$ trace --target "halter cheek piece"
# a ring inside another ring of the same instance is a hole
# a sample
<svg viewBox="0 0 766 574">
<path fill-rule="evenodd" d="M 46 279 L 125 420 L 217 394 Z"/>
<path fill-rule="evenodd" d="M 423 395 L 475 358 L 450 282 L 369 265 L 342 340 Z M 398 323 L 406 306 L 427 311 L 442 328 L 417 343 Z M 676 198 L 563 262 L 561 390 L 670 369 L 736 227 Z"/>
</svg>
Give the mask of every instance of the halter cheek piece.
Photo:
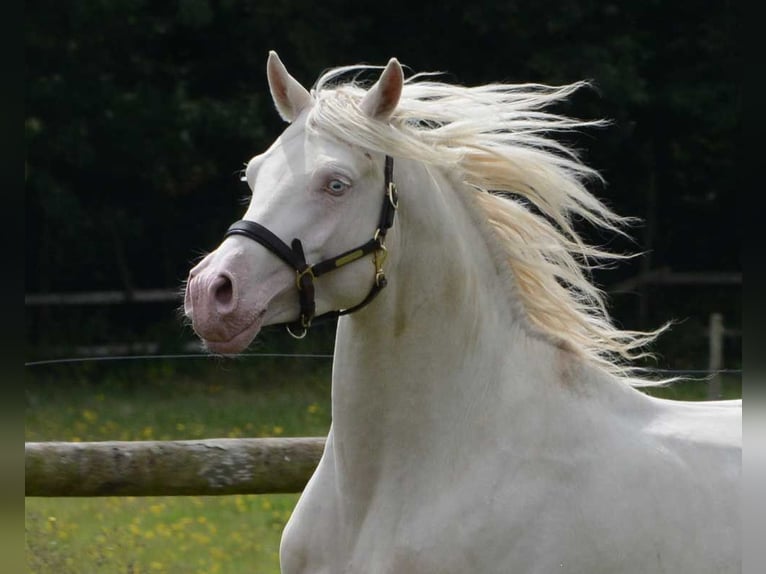
<svg viewBox="0 0 766 574">
<path fill-rule="evenodd" d="M 393 174 L 393 159 L 386 155 L 384 173 L 384 197 L 378 226 L 372 238 L 360 246 L 310 266 L 306 261 L 301 239 L 295 238 L 289 246 L 267 228 L 253 221 L 241 220 L 234 223 L 229 227 L 224 237 L 235 235 L 241 235 L 253 240 L 262 245 L 296 271 L 296 284 L 298 291 L 300 307 L 300 314 L 298 320 L 286 324 L 286 329 L 291 336 L 299 339 L 304 337 L 312 323 L 332 319 L 355 312 L 369 304 L 388 283 L 382 267 L 387 254 L 384 243 L 388 230 L 392 227 L 398 203 L 396 187 L 392 180 Z M 346 309 L 331 311 L 316 317 L 315 290 L 314 279 L 359 259 L 372 253 L 375 270 L 375 277 L 373 285 L 365 298 L 358 304 Z"/>
</svg>

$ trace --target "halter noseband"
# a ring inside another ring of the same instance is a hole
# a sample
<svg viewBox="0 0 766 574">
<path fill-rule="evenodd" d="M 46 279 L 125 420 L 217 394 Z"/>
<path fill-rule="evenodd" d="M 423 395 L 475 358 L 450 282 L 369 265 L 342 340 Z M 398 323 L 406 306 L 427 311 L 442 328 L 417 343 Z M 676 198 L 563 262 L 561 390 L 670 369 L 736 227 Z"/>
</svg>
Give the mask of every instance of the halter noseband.
<svg viewBox="0 0 766 574">
<path fill-rule="evenodd" d="M 352 313 L 368 305 L 386 285 L 387 281 L 382 267 L 387 254 L 384 243 L 388 230 L 392 227 L 398 203 L 396 187 L 392 180 L 393 176 L 393 158 L 386 155 L 384 173 L 384 197 L 378 225 L 373 237 L 362 245 L 312 265 L 307 263 L 301 241 L 296 237 L 289 246 L 267 228 L 253 221 L 241 220 L 234 223 L 228 228 L 224 238 L 234 235 L 241 235 L 253 240 L 262 245 L 296 271 L 296 284 L 299 296 L 300 314 L 298 320 L 286 324 L 286 329 L 291 336 L 299 339 L 304 337 L 313 322 L 329 320 Z M 347 309 L 331 311 L 316 317 L 315 291 L 314 282 L 315 278 L 362 258 L 372 253 L 375 267 L 375 278 L 374 283 L 367 295 L 361 302 Z"/>
</svg>

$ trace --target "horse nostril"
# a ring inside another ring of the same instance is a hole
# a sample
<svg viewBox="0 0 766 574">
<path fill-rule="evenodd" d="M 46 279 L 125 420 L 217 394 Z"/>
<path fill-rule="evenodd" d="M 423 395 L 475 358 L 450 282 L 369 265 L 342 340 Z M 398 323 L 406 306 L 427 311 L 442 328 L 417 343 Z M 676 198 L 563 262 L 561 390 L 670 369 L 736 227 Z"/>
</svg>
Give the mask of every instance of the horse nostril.
<svg viewBox="0 0 766 574">
<path fill-rule="evenodd" d="M 232 282 L 228 276 L 221 275 L 216 280 L 213 286 L 213 291 L 214 299 L 217 305 L 221 310 L 225 310 L 231 307 L 234 298 Z"/>
</svg>

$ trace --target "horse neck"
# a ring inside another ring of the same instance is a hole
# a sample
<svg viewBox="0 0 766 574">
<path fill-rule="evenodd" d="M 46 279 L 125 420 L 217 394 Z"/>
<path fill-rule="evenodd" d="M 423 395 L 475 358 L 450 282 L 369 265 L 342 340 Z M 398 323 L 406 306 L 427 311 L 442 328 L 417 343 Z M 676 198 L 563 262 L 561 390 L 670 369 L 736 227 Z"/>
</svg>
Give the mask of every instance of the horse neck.
<svg viewBox="0 0 766 574">
<path fill-rule="evenodd" d="M 506 437 L 514 420 L 523 421 L 528 417 L 521 416 L 532 400 L 559 379 L 561 350 L 541 338 L 529 335 L 514 301 L 507 266 L 500 263 L 470 197 L 442 174 L 398 161 L 397 183 L 400 193 L 400 207 L 390 245 L 389 285 L 373 305 L 339 322 L 333 373 L 333 437 L 339 462 L 373 473 L 382 471 L 387 454 L 402 460 L 450 443 L 471 444 L 464 439 L 473 432 L 494 436 L 500 424 Z M 380 455 L 371 460 L 371 451 Z M 483 424 L 472 424 L 479 417 Z"/>
</svg>

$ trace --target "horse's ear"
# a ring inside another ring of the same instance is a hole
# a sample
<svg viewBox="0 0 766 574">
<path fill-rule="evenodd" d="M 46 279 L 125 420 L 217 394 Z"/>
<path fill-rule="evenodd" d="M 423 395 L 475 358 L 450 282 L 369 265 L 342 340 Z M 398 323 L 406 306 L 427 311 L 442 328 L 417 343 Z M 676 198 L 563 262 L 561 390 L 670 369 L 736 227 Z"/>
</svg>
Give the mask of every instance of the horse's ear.
<svg viewBox="0 0 766 574">
<path fill-rule="evenodd" d="M 360 104 L 361 109 L 370 117 L 382 121 L 387 120 L 391 115 L 398 104 L 402 91 L 404 80 L 403 72 L 400 64 L 396 58 L 391 58 L 375 85 L 365 94 Z"/>
<path fill-rule="evenodd" d="M 288 72 L 275 51 L 270 51 L 267 63 L 267 74 L 270 91 L 279 114 L 286 122 L 293 122 L 300 112 L 312 103 L 313 99 L 309 92 L 294 78 Z"/>
</svg>

